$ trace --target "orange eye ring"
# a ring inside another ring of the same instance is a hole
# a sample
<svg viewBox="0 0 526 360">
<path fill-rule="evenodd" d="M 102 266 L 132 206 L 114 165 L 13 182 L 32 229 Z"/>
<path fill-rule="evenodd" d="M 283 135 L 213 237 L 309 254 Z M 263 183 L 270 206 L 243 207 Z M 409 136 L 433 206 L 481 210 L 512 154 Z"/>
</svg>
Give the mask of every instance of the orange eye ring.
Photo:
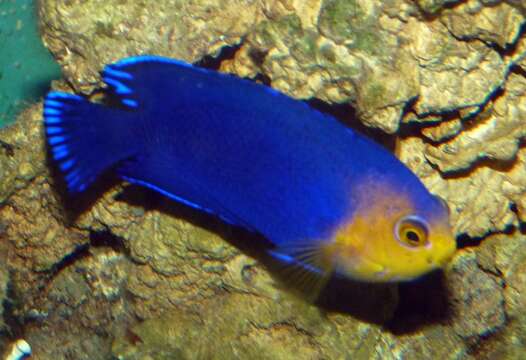
<svg viewBox="0 0 526 360">
<path fill-rule="evenodd" d="M 415 248 L 425 246 L 429 244 L 428 236 L 429 237 L 428 225 L 423 219 L 419 217 L 414 215 L 410 215 L 402 218 L 398 220 L 395 226 L 395 236 L 398 242 L 402 245 L 409 248 Z"/>
</svg>

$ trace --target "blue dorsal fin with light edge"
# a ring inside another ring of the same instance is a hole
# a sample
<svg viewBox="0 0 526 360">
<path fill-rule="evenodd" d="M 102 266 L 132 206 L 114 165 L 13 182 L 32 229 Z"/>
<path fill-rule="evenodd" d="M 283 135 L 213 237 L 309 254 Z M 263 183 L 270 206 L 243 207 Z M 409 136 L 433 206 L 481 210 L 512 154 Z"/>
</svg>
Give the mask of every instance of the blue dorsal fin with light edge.
<svg viewBox="0 0 526 360">
<path fill-rule="evenodd" d="M 136 93 L 134 87 L 135 77 L 130 73 L 119 69 L 113 65 L 107 65 L 102 72 L 103 80 L 119 98 L 122 104 L 131 108 L 139 108 L 139 98 Z"/>
<path fill-rule="evenodd" d="M 138 56 L 124 59 L 117 62 L 105 66 L 102 72 L 103 80 L 117 96 L 123 105 L 133 108 L 139 108 L 145 104 L 140 104 L 145 97 L 141 93 L 141 87 L 136 86 L 137 83 L 142 84 L 144 90 L 145 78 L 145 74 L 141 74 L 142 70 L 140 65 L 147 63 L 176 63 L 180 65 L 192 66 L 185 63 L 154 56 Z"/>
<path fill-rule="evenodd" d="M 123 98 L 122 103 L 142 106 L 141 101 L 148 99 L 153 95 L 150 91 L 154 88 L 156 92 L 164 89 L 158 89 L 162 79 L 174 79 L 186 77 L 192 77 L 199 74 L 205 77 L 207 82 L 211 79 L 229 79 L 237 85 L 243 83 L 258 87 L 275 96 L 285 96 L 278 91 L 270 87 L 260 85 L 247 80 L 241 79 L 230 74 L 214 71 L 191 64 L 180 60 L 151 55 L 140 55 L 123 59 L 106 66 L 102 72 L 104 82 L 108 84 L 115 93 Z M 142 86 L 133 86 L 134 82 Z"/>
<path fill-rule="evenodd" d="M 147 85 L 148 81 L 158 81 L 159 77 L 155 76 L 151 71 L 158 71 L 161 69 L 148 69 L 149 64 L 157 65 L 161 64 L 172 65 L 176 65 L 179 67 L 197 69 L 195 70 L 205 72 L 209 70 L 199 68 L 179 60 L 150 55 L 141 55 L 123 59 L 111 64 L 105 66 L 102 72 L 102 76 L 103 80 L 115 94 L 119 97 L 122 104 L 132 108 L 141 108 L 141 101 L 148 97 L 141 93 L 144 89 L 153 90 L 159 90 Z M 164 69 L 160 73 L 161 76 L 167 71 Z"/>
</svg>

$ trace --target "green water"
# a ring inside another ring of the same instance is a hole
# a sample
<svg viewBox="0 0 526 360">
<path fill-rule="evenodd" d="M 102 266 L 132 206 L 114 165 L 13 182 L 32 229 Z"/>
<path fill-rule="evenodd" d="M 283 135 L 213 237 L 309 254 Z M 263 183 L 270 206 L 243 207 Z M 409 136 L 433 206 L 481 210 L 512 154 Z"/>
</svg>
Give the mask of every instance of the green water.
<svg viewBox="0 0 526 360">
<path fill-rule="evenodd" d="M 12 122 L 20 109 L 38 99 L 48 90 L 50 81 L 60 77 L 60 69 L 49 52 L 42 44 L 37 26 L 35 6 L 33 0 L 0 0 L 0 127 Z"/>
</svg>

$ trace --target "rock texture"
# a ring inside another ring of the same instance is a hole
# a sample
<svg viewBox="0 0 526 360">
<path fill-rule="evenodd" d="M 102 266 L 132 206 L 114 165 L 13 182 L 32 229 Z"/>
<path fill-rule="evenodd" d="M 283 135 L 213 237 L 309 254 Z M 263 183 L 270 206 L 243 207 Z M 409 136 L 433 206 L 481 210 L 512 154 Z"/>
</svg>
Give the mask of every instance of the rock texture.
<svg viewBox="0 0 526 360">
<path fill-rule="evenodd" d="M 43 139 L 40 104 L 27 109 L 12 128 L 0 131 L 0 239 L 5 252 L 13 305 L 7 314 L 10 326 L 22 330 L 39 358 L 105 359 L 112 355 L 121 359 L 226 358 L 286 359 L 301 354 L 302 358 L 404 359 L 415 358 L 473 359 L 502 357 L 520 360 L 526 346 L 525 330 L 526 242 L 523 223 L 526 219 L 526 153 L 524 147 L 526 123 L 526 9 L 522 1 L 408 1 L 327 0 L 203 1 L 41 1 L 39 9 L 43 39 L 63 67 L 67 82 L 54 83 L 55 88 L 89 94 L 101 84 L 98 72 L 104 64 L 128 55 L 151 53 L 195 61 L 210 55 L 205 61 L 223 70 L 262 81 L 294 97 L 332 104 L 343 121 L 354 123 L 353 112 L 363 124 L 399 137 L 399 157 L 436 193 L 447 200 L 461 249 L 442 276 L 431 276 L 409 285 L 378 287 L 333 279 L 317 305 L 312 305 L 280 288 L 271 267 L 257 250 L 242 244 L 258 242 L 247 234 L 237 232 L 213 218 L 193 212 L 147 190 L 106 180 L 80 198 L 68 198 L 52 164 L 48 163 Z"/>
</svg>

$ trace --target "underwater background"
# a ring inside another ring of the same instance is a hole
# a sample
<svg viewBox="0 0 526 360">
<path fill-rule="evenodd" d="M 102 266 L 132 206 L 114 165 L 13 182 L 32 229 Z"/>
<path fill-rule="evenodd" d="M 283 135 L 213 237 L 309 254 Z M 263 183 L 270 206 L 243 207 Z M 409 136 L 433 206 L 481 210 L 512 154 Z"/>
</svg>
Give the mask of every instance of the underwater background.
<svg viewBox="0 0 526 360">
<path fill-rule="evenodd" d="M 50 81 L 61 77 L 60 69 L 50 53 L 43 45 L 38 30 L 38 25 L 36 17 L 36 9 L 32 0 L 0 0 L 0 47 L 1 51 L 0 60 L 0 127 L 12 122 L 18 111 L 42 97 L 49 88 Z"/>
<path fill-rule="evenodd" d="M 526 353 L 526 127 L 526 4 L 520 0 L 495 1 L 415 0 L 372 1 L 366 0 L 162 0 L 158 1 L 76 0 L 0 1 L 0 125 L 13 124 L 0 129 L 0 245 L 1 349 L 7 359 L 18 339 L 28 342 L 36 359 L 526 359 Z M 66 194 L 65 185 L 48 156 L 43 133 L 41 96 L 50 88 L 89 96 L 101 87 L 100 72 L 104 65 L 136 54 L 153 54 L 175 58 L 262 82 L 297 99 L 302 99 L 387 144 L 430 190 L 447 201 L 459 250 L 445 270 L 407 284 L 366 284 L 333 278 L 315 305 L 290 292 L 262 260 L 249 235 L 210 216 L 192 211 L 145 189 L 105 180 L 79 198 Z"/>
</svg>

